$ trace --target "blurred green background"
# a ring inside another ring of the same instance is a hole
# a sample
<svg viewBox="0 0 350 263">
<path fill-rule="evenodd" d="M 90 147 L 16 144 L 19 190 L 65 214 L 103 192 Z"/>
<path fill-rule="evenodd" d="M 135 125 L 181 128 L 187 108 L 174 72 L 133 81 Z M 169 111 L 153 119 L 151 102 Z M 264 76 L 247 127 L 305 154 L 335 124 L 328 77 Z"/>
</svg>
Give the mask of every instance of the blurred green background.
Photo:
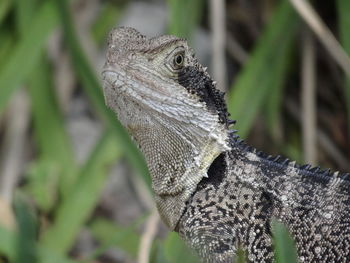
<svg viewBox="0 0 350 263">
<path fill-rule="evenodd" d="M 105 106 L 101 88 L 100 74 L 104 59 L 107 34 L 111 28 L 121 25 L 134 26 L 143 33 L 152 36 L 168 33 L 187 38 L 197 51 L 200 61 L 214 71 L 213 47 L 214 21 L 221 19 L 215 16 L 209 1 L 199 0 L 138 1 L 112 0 L 0 0 L 0 262 L 198 262 L 175 233 L 169 233 L 161 222 L 155 210 L 150 189 L 150 180 L 144 160 L 114 116 Z M 227 72 L 219 83 L 227 92 L 228 109 L 236 121 L 240 136 L 252 145 L 271 154 L 282 154 L 301 163 L 309 162 L 338 170 L 350 171 L 349 146 L 350 79 L 346 79 L 345 69 L 338 66 L 337 60 L 308 28 L 288 1 L 266 0 L 226 0 L 224 24 L 219 31 L 225 35 L 223 53 L 225 60 L 220 62 Z M 314 1 L 316 12 L 340 42 L 346 53 L 350 54 L 350 2 L 346 0 L 332 1 Z M 276 225 L 277 258 L 278 262 L 293 262 L 287 235 L 282 226 Z"/>
</svg>

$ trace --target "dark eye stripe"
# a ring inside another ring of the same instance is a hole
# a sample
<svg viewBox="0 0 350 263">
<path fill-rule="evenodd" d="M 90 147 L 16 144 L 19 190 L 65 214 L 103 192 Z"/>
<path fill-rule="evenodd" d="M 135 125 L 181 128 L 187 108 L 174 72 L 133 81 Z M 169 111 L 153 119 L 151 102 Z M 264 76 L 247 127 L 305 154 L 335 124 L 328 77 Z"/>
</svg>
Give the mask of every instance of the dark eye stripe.
<svg viewBox="0 0 350 263">
<path fill-rule="evenodd" d="M 179 71 L 178 76 L 178 80 L 179 84 L 187 89 L 191 93 L 198 95 L 201 100 L 205 102 L 207 107 L 209 110 L 218 114 L 220 122 L 228 124 L 228 114 L 225 102 L 223 93 L 216 89 L 214 85 L 212 80 L 204 72 L 193 66 L 188 66 L 190 67 L 185 67 Z"/>
</svg>

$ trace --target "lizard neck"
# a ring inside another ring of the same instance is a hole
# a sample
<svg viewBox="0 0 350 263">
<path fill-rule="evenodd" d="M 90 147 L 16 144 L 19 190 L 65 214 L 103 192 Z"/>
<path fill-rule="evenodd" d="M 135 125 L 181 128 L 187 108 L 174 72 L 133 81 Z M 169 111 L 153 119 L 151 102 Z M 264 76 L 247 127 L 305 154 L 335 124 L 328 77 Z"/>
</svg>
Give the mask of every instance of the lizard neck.
<svg viewBox="0 0 350 263">
<path fill-rule="evenodd" d="M 174 230 L 186 206 L 186 203 L 195 190 L 199 182 L 207 176 L 207 172 L 210 166 L 220 153 L 230 149 L 227 130 L 224 126 L 219 124 L 214 127 L 203 127 L 174 121 L 170 126 L 159 117 L 159 119 L 155 113 L 147 119 L 147 124 L 143 122 L 139 129 L 136 125 L 127 129 L 132 129 L 133 139 L 136 141 L 144 155 L 152 178 L 152 185 L 155 195 L 155 200 L 160 214 L 163 220 L 171 230 Z"/>
<path fill-rule="evenodd" d="M 208 173 L 208 178 L 204 178 L 199 184 L 194 194 L 189 201 L 185 212 L 179 223 L 178 230 L 181 236 L 185 239 L 189 246 L 198 252 L 201 258 L 208 260 L 208 262 L 233 262 L 235 253 L 239 246 L 246 250 L 249 246 L 250 239 L 248 238 L 250 229 L 261 229 L 260 225 L 269 220 L 270 212 L 268 202 L 270 201 L 264 197 L 264 187 L 261 182 L 263 178 L 259 170 L 258 157 L 254 153 L 247 151 L 239 145 L 233 145 L 232 150 L 220 154 L 214 161 L 209 168 Z M 268 236 L 261 237 L 265 245 L 271 242 Z"/>
<path fill-rule="evenodd" d="M 242 145 L 233 145 L 232 150 L 219 155 L 210 167 L 208 173 L 209 177 L 202 180 L 188 202 L 186 209 L 180 220 L 177 230 L 190 247 L 197 251 L 201 258 L 208 262 L 232 262 L 239 247 L 245 251 L 249 262 L 268 262 L 273 261 L 273 252 L 271 226 L 272 220 L 276 219 L 287 226 L 296 242 L 301 257 L 317 258 L 319 252 L 310 256 L 304 249 L 306 244 L 316 247 L 326 243 L 333 244 L 334 239 L 343 240 L 336 229 L 335 235 L 330 238 L 328 230 L 334 226 L 343 225 L 348 223 L 349 182 L 335 174 L 326 174 L 306 166 L 299 166 L 285 159 L 267 156 L 241 144 Z M 326 226 L 324 234 L 318 230 Z M 322 237 L 322 239 L 316 240 L 312 237 Z"/>
<path fill-rule="evenodd" d="M 263 161 L 255 151 L 251 151 L 244 146 L 232 140 L 231 151 L 222 152 L 211 164 L 208 171 L 208 177 L 203 179 L 198 185 L 197 190 L 203 189 L 209 184 L 216 188 L 220 185 L 224 185 L 228 182 L 240 185 L 244 185 L 256 190 L 260 190 L 265 191 L 268 187 L 268 182 L 274 177 L 261 171 L 261 166 Z"/>
</svg>

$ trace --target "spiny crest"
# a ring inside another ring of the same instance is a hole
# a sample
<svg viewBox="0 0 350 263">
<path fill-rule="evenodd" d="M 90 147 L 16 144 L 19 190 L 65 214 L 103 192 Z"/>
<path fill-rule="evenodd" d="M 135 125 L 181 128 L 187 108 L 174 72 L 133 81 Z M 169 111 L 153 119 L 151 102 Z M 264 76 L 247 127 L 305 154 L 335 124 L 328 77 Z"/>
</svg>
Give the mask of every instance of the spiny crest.
<svg viewBox="0 0 350 263">
<path fill-rule="evenodd" d="M 350 173 L 340 173 L 339 171 L 335 171 L 335 172 L 330 169 L 323 169 L 319 166 L 315 167 L 309 164 L 305 164 L 301 165 L 296 163 L 295 161 L 291 161 L 287 158 L 283 157 L 280 155 L 274 156 L 266 154 L 262 151 L 258 151 L 253 147 L 246 144 L 244 140 L 236 140 L 236 145 L 245 151 L 254 153 L 260 158 L 265 159 L 270 162 L 276 165 L 287 166 L 294 168 L 299 169 L 301 173 L 307 174 L 314 175 L 318 177 L 330 178 L 339 178 L 343 180 L 345 184 L 350 184 Z"/>
</svg>

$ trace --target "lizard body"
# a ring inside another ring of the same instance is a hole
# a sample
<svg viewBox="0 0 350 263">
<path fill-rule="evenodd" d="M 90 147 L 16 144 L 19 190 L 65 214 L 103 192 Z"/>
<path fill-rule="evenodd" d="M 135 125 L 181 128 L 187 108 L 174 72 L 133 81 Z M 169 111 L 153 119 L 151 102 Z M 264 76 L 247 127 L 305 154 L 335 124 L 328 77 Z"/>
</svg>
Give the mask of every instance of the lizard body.
<svg viewBox="0 0 350 263">
<path fill-rule="evenodd" d="M 279 157 L 267 156 L 242 142 L 229 127 L 233 122 L 228 119 L 228 114 L 222 93 L 215 88 L 216 84 L 195 57 L 194 53 L 185 40 L 172 36 L 164 36 L 148 39 L 133 28 L 117 28 L 110 33 L 108 44 L 107 59 L 103 73 L 105 102 L 116 114 L 143 153 L 150 171 L 156 203 L 161 217 L 171 230 L 177 231 L 190 247 L 197 251 L 204 262 L 232 262 L 239 246 L 246 250 L 248 262 L 273 262 L 271 223 L 273 218 L 285 224 L 295 240 L 300 262 L 350 262 L 350 187 L 347 175 L 297 165 Z"/>
</svg>

